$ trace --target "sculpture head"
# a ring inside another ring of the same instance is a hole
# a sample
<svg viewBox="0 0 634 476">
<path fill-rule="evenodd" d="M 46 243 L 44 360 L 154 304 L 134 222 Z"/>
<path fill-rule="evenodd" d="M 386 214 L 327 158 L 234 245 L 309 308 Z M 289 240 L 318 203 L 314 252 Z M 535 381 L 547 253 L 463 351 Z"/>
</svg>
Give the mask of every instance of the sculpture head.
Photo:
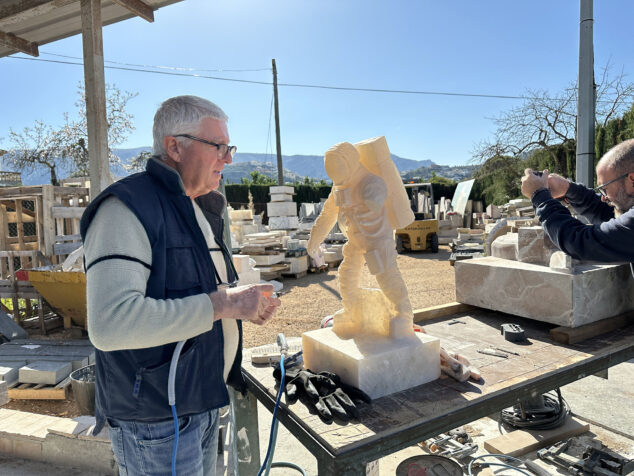
<svg viewBox="0 0 634 476">
<path fill-rule="evenodd" d="M 343 142 L 335 145 L 326 151 L 324 160 L 326 172 L 335 185 L 343 185 L 353 177 L 354 173 L 360 165 L 360 160 L 359 153 L 353 145 L 347 142 Z"/>
</svg>

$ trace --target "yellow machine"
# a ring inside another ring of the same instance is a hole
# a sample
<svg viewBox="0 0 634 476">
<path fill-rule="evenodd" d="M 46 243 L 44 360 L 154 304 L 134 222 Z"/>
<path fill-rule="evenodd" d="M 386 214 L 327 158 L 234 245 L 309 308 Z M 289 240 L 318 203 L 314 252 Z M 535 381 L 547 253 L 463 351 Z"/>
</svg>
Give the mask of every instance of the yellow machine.
<svg viewBox="0 0 634 476">
<path fill-rule="evenodd" d="M 397 252 L 412 251 L 429 250 L 433 253 L 438 253 L 438 221 L 435 217 L 434 212 L 434 204 L 433 189 L 431 183 L 404 184 L 406 189 L 411 187 L 411 207 L 416 220 L 406 227 L 396 230 L 395 235 Z M 422 200 L 420 199 L 427 196 L 427 199 Z"/>
</svg>

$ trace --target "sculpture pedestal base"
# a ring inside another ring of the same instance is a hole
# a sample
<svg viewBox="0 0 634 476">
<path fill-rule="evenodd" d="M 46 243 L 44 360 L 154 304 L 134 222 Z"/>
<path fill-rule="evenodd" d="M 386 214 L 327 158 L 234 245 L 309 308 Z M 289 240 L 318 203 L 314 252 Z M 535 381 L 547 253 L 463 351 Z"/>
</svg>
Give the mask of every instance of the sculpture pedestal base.
<svg viewBox="0 0 634 476">
<path fill-rule="evenodd" d="M 440 377 L 440 339 L 421 333 L 416 333 L 412 337 L 394 338 L 373 335 L 359 336 L 342 340 L 330 327 L 304 333 L 302 337 L 304 367 L 316 372 L 328 370 L 339 375 L 344 382 L 361 389 L 374 399 L 435 380 Z"/>
</svg>

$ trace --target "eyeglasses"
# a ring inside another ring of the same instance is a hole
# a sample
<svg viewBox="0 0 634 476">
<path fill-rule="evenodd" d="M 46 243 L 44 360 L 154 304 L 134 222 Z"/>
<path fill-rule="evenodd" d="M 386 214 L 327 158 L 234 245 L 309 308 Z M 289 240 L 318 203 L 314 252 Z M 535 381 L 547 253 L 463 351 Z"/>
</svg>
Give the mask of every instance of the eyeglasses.
<svg viewBox="0 0 634 476">
<path fill-rule="evenodd" d="M 179 134 L 172 137 L 183 137 L 213 146 L 217 148 L 219 157 L 224 159 L 228 153 L 232 159 L 238 147 L 234 145 L 223 144 L 219 144 L 214 142 L 199 138 L 195 136 L 187 134 Z"/>
<path fill-rule="evenodd" d="M 606 187 L 611 184 L 628 176 L 628 175 L 633 172 L 629 172 L 627 173 L 622 175 L 599 186 L 597 186 L 594 190 L 601 194 L 602 196 L 607 198 L 607 193 L 605 190 Z"/>
</svg>

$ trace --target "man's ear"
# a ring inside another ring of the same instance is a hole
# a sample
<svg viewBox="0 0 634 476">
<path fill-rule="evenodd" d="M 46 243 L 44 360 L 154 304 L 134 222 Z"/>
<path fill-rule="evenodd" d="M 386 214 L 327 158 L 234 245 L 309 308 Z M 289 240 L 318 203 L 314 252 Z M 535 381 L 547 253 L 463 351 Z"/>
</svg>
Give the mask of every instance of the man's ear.
<svg viewBox="0 0 634 476">
<path fill-rule="evenodd" d="M 167 156 L 175 162 L 181 162 L 180 149 L 180 143 L 175 137 L 171 136 L 165 136 L 163 139 L 163 147 L 166 152 Z"/>
</svg>

